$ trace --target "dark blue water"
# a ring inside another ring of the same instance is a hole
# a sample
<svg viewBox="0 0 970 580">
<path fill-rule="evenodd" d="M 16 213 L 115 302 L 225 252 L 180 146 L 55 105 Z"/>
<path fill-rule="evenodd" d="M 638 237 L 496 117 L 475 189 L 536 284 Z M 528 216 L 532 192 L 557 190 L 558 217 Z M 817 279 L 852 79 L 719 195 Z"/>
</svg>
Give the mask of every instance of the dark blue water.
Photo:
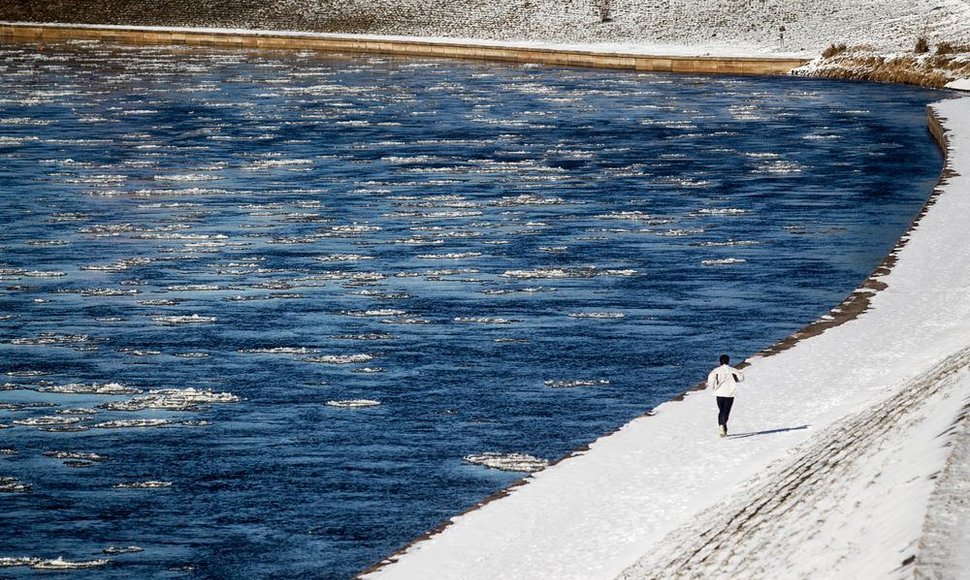
<svg viewBox="0 0 970 580">
<path fill-rule="evenodd" d="M 721 351 L 740 359 L 784 337 L 841 301 L 880 261 L 922 205 L 940 171 L 941 158 L 926 129 L 924 106 L 942 94 L 917 88 L 783 79 L 671 76 L 468 63 L 171 48 L 126 48 L 80 43 L 46 47 L 0 46 L 0 372 L 6 373 L 0 406 L 0 485 L 0 557 L 109 559 L 97 577 L 347 577 L 521 476 L 461 462 L 469 454 L 512 451 L 554 460 L 697 383 Z M 341 409 L 327 402 L 377 400 L 377 406 Z M 129 545 L 144 551 L 105 555 L 102 550 Z M 18 578 L 35 572 L 19 565 L 1 572 Z"/>
</svg>

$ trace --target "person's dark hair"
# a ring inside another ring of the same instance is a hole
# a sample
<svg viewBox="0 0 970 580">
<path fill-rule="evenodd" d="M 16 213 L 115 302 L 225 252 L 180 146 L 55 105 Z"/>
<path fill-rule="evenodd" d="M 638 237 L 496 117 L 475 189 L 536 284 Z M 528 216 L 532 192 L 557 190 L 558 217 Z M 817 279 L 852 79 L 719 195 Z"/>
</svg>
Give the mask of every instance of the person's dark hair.
<svg viewBox="0 0 970 580">
<path fill-rule="evenodd" d="M 729 364 L 730 360 L 730 358 L 727 354 L 723 354 L 719 356 L 719 361 L 721 365 Z"/>
</svg>

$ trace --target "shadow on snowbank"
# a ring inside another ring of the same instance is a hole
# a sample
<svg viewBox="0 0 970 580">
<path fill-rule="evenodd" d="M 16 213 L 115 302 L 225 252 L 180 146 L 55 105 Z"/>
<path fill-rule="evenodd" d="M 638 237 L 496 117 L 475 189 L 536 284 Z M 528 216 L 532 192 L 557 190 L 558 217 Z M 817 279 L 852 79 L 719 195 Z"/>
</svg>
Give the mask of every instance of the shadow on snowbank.
<svg viewBox="0 0 970 580">
<path fill-rule="evenodd" d="M 734 439 L 757 436 L 774 434 L 799 430 L 803 430 L 808 428 L 811 426 L 806 424 L 796 427 L 779 428 L 775 429 L 753 432 L 741 433 L 730 435 L 727 438 Z"/>
</svg>

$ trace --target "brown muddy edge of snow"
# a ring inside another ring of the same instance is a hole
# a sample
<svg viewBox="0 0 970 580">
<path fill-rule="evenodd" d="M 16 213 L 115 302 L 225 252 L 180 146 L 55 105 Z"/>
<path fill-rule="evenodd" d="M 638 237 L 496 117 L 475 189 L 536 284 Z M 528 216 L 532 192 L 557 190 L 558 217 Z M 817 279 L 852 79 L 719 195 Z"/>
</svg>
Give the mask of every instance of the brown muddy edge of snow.
<svg viewBox="0 0 970 580">
<path fill-rule="evenodd" d="M 832 328 L 853 320 L 868 310 L 875 294 L 889 286 L 880 279 L 891 272 L 897 261 L 899 252 L 906 246 L 911 234 L 919 227 L 919 223 L 944 192 L 949 179 L 957 174 L 951 167 L 950 145 L 945 126 L 946 118 L 941 117 L 930 104 L 927 108 L 928 129 L 944 156 L 944 163 L 939 179 L 919 212 L 890 252 L 865 280 L 839 304 L 813 322 L 771 346 L 754 354 L 751 358 L 765 358 L 792 348 L 802 341 L 819 335 Z M 517 488 L 528 484 L 530 480 L 528 475 L 512 484 L 491 494 L 483 500 L 440 523 L 429 531 L 415 538 L 389 556 L 359 573 L 356 578 L 362 578 L 393 564 L 411 548 L 442 533 L 457 519 L 509 495 Z M 573 457 L 584 455 L 595 441 L 587 444 L 550 463 L 550 467 Z M 706 386 L 703 381 L 665 402 L 682 401 L 689 392 L 703 390 Z M 649 417 L 655 414 L 654 410 L 649 410 L 624 425 L 644 417 Z M 596 440 L 608 437 L 620 430 L 623 426 L 600 436 Z M 746 360 L 736 366 L 743 368 L 750 365 Z"/>
</svg>

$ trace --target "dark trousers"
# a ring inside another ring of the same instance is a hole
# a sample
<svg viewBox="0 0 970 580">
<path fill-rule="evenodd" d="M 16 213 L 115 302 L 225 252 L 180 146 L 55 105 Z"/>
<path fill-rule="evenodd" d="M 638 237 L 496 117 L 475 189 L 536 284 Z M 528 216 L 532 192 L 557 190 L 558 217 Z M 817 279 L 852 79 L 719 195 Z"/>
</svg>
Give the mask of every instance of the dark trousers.
<svg viewBox="0 0 970 580">
<path fill-rule="evenodd" d="M 718 424 L 726 427 L 734 400 L 734 397 L 722 397 L 718 396 L 716 399 L 719 412 L 718 417 Z"/>
</svg>

